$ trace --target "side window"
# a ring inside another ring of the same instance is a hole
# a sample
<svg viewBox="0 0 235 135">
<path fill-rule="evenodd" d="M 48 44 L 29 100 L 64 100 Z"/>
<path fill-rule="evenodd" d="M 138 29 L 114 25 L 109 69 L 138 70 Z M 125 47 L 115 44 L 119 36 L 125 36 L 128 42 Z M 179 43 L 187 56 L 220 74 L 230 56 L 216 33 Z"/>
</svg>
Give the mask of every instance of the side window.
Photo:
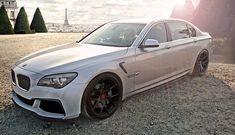
<svg viewBox="0 0 235 135">
<path fill-rule="evenodd" d="M 167 35 L 165 26 L 162 22 L 162 24 L 158 24 L 152 27 L 148 33 L 145 38 L 145 40 L 148 39 L 153 39 L 158 40 L 159 43 L 162 43 L 167 42 Z"/>
<path fill-rule="evenodd" d="M 194 29 L 191 25 L 187 25 L 190 33 L 191 37 L 196 37 L 196 32 L 195 27 Z"/>
<path fill-rule="evenodd" d="M 188 29 L 186 24 L 185 23 L 177 22 L 169 22 L 168 24 L 172 38 L 172 40 L 176 40 L 181 39 L 188 38 L 190 37 L 190 33 Z"/>
</svg>

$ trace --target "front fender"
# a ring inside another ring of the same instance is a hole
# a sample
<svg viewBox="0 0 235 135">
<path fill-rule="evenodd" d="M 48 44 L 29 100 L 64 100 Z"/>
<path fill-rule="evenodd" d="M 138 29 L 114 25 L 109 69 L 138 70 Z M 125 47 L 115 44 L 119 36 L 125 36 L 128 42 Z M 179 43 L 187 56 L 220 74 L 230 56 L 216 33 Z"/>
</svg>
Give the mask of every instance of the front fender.
<svg viewBox="0 0 235 135">
<path fill-rule="evenodd" d="M 123 88 L 123 100 L 125 97 L 125 93 L 126 93 L 130 90 L 134 88 L 133 78 L 131 78 L 131 79 L 127 77 L 128 75 L 120 68 L 119 63 L 121 62 L 117 61 L 115 62 L 108 62 L 96 64 L 97 65 L 88 66 L 74 70 L 74 71 L 78 73 L 78 77 L 72 82 L 78 84 L 84 83 L 88 85 L 92 79 L 93 79 L 99 75 L 103 73 L 108 73 L 106 72 L 112 73 L 116 75 L 120 78 Z"/>
</svg>

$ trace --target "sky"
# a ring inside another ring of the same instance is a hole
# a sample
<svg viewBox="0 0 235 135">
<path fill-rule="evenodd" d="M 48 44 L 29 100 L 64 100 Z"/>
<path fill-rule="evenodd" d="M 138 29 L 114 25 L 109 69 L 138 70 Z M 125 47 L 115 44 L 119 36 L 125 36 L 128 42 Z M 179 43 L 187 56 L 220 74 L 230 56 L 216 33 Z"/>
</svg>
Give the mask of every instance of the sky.
<svg viewBox="0 0 235 135">
<path fill-rule="evenodd" d="M 68 10 L 68 19 L 70 24 L 89 23 L 102 23 L 113 20 L 131 18 L 165 18 L 169 17 L 175 4 L 183 4 L 185 0 L 17 0 L 18 8 L 24 6 L 28 16 L 30 23 L 34 13 L 37 7 L 39 7 L 46 23 L 52 22 L 55 23 L 64 23 L 65 9 L 66 7 Z M 195 3 L 199 0 L 194 0 Z"/>
</svg>

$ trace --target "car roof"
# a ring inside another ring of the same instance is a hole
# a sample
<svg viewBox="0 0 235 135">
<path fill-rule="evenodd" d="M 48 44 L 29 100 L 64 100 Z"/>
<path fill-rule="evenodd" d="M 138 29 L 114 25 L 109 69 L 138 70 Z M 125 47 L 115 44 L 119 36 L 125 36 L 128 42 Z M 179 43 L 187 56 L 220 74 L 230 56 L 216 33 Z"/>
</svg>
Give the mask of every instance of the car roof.
<svg viewBox="0 0 235 135">
<path fill-rule="evenodd" d="M 178 19 L 172 18 L 162 19 L 164 18 L 139 18 L 135 19 L 130 19 L 118 20 L 110 22 L 112 23 L 134 23 L 147 24 L 152 22 L 165 21 L 184 21 L 185 23 L 185 20 Z"/>
</svg>

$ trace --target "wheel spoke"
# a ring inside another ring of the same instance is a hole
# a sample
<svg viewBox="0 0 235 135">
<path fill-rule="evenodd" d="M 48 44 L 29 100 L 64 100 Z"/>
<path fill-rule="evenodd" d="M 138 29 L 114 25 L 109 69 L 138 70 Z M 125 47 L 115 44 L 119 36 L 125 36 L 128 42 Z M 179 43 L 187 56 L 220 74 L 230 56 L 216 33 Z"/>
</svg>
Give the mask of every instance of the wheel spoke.
<svg viewBox="0 0 235 135">
<path fill-rule="evenodd" d="M 202 64 L 208 64 L 209 61 L 207 59 L 206 61 L 202 61 Z"/>
<path fill-rule="evenodd" d="M 103 106 L 102 106 L 99 111 L 99 113 L 102 113 L 104 108 Z"/>
<path fill-rule="evenodd" d="M 105 84 L 105 88 L 104 89 L 108 92 L 110 89 L 111 85 L 111 81 L 110 80 L 106 83 L 108 84 Z"/>
<path fill-rule="evenodd" d="M 200 57 L 200 59 L 203 59 L 204 57 L 204 53 L 202 53 Z"/>
<path fill-rule="evenodd" d="M 208 58 L 208 56 L 206 54 L 202 59 L 204 60 Z"/>
<path fill-rule="evenodd" d="M 92 100 L 91 100 L 92 107 L 94 108 L 97 104 L 99 101 L 99 100 L 95 98 L 94 100 Z M 94 102 L 93 104 L 92 101 Z"/>
<path fill-rule="evenodd" d="M 96 85 L 95 84 L 93 90 L 90 94 L 90 98 L 91 108 L 93 112 L 97 115 L 107 115 L 113 112 L 117 105 L 120 98 L 117 97 L 120 96 L 119 90 L 119 86 L 115 79 L 109 78 L 103 78 L 105 79 L 101 79 Z"/>
<path fill-rule="evenodd" d="M 114 84 L 111 88 L 110 86 L 110 90 L 111 90 L 116 87 L 117 87 L 117 84 Z"/>
<path fill-rule="evenodd" d="M 107 108 L 107 113 L 111 112 L 111 111 L 115 105 L 112 101 L 106 106 L 110 106 Z"/>
<path fill-rule="evenodd" d="M 200 72 L 203 72 L 203 68 L 204 69 L 201 63 L 201 61 L 199 65 L 200 67 Z"/>
<path fill-rule="evenodd" d="M 205 52 L 200 55 L 200 59 L 203 60 L 208 58 L 208 54 Z"/>
<path fill-rule="evenodd" d="M 119 96 L 118 92 L 117 94 L 113 95 L 110 96 L 110 100 L 111 99 L 115 97 Z"/>
<path fill-rule="evenodd" d="M 205 69 L 208 65 L 208 63 L 202 63 L 202 65 Z"/>
<path fill-rule="evenodd" d="M 102 103 L 100 104 L 102 104 L 100 108 L 100 112 L 99 113 L 105 112 L 104 111 L 104 109 L 107 108 L 107 105 Z M 107 110 L 108 109 L 106 109 L 106 110 Z"/>
<path fill-rule="evenodd" d="M 105 103 L 107 106 L 110 102 L 108 99 L 106 99 Z"/>
<path fill-rule="evenodd" d="M 204 62 L 209 62 L 208 58 L 201 60 L 204 64 Z"/>
</svg>

